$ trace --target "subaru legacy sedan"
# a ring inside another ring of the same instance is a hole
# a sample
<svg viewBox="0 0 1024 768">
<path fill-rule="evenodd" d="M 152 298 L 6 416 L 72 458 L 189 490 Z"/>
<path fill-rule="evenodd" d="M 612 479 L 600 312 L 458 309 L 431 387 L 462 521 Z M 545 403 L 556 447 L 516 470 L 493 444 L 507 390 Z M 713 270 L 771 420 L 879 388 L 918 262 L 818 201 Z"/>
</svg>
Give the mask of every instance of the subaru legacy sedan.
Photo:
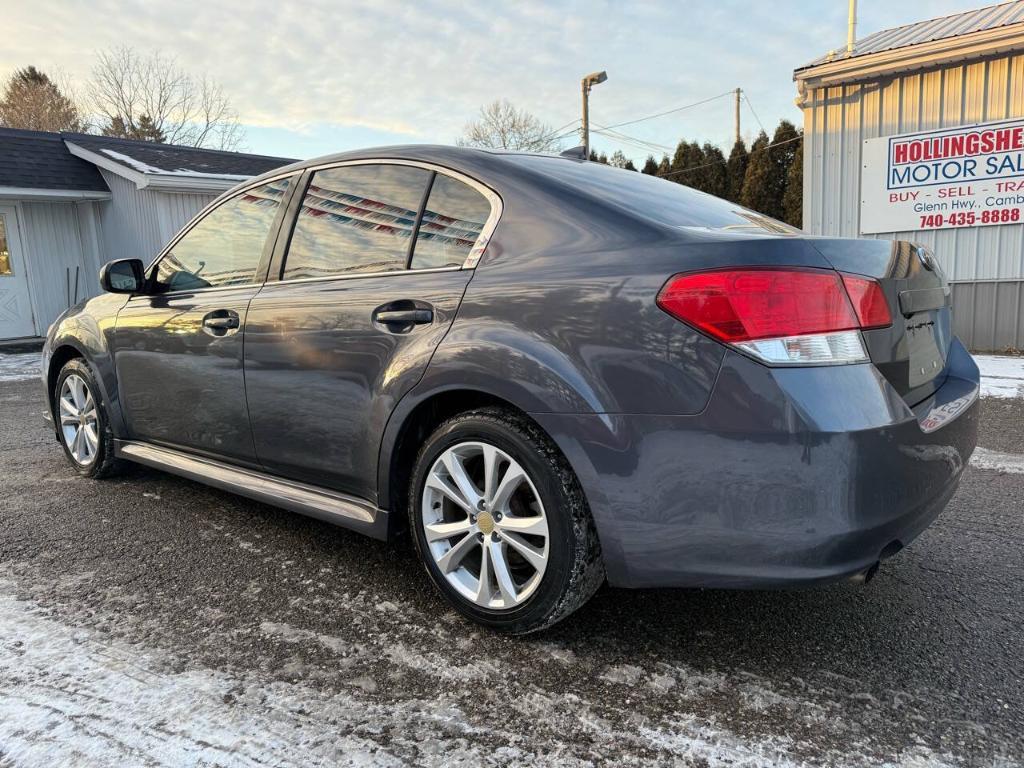
<svg viewBox="0 0 1024 768">
<path fill-rule="evenodd" d="M 43 355 L 43 375 L 56 438 L 79 475 L 109 477 L 126 461 L 140 463 L 381 538 L 409 535 L 434 585 L 458 612 L 497 630 L 520 634 L 545 628 L 579 608 L 600 586 L 768 588 L 867 578 L 934 520 L 952 496 L 975 445 L 980 374 L 951 328 L 950 288 L 931 252 L 910 242 L 814 238 L 750 210 L 668 181 L 575 158 L 412 145 L 354 152 L 292 165 L 239 185 L 200 212 L 148 266 L 135 259 L 110 262 L 100 274 L 105 293 L 68 310 L 50 330 Z"/>
</svg>

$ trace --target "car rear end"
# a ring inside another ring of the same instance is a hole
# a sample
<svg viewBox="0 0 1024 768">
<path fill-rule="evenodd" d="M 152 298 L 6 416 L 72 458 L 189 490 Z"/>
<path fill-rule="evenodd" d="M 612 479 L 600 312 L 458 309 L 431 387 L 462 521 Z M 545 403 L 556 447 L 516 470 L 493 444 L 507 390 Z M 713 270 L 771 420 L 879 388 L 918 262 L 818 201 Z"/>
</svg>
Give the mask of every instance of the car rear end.
<svg viewBox="0 0 1024 768">
<path fill-rule="evenodd" d="M 830 269 L 780 265 L 736 266 L 682 273 L 669 279 L 656 301 L 665 312 L 723 343 L 728 348 L 706 410 L 695 420 L 679 421 L 673 448 L 681 454 L 702 450 L 704 467 L 719 467 L 714 478 L 695 471 L 686 486 L 713 511 L 669 552 L 650 535 L 629 536 L 636 555 L 658 546 L 664 555 L 642 561 L 628 555 L 631 584 L 698 584 L 708 586 L 782 586 L 852 576 L 872 576 L 879 562 L 902 549 L 936 518 L 954 493 L 976 443 L 979 376 L 975 363 L 951 331 L 950 288 L 930 253 L 908 242 L 809 239 L 802 241 L 823 255 Z"/>
<path fill-rule="evenodd" d="M 555 327 L 564 348 L 572 321 L 573 347 L 581 378 L 605 399 L 592 413 L 530 413 L 559 443 L 581 477 L 598 527 L 610 583 L 623 586 L 775 587 L 872 575 L 878 563 L 908 544 L 937 517 L 955 492 L 976 443 L 979 385 L 978 368 L 953 332 L 949 285 L 931 253 L 910 242 L 814 238 L 756 213 L 678 185 L 589 163 L 525 160 L 593 204 L 661 227 L 662 239 L 630 237 L 602 253 L 586 252 L 578 281 L 592 307 L 602 280 L 604 301 L 617 302 L 618 327 L 606 322 L 598 329 L 578 328 L 584 305 L 572 305 L 563 286 L 545 311 L 538 336 Z M 715 370 L 703 397 L 672 403 L 677 382 L 708 368 Z M 612 230 L 605 212 L 591 226 Z M 592 361 L 616 360 L 599 371 Z"/>
</svg>

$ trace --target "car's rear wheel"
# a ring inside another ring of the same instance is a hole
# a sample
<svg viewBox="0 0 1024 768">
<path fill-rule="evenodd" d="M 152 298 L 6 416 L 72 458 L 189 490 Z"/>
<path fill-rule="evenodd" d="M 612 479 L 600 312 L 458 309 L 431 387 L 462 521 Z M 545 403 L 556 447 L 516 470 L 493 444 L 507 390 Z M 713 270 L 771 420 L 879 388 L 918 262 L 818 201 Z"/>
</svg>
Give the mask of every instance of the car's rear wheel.
<svg viewBox="0 0 1024 768">
<path fill-rule="evenodd" d="M 417 459 L 410 496 L 410 524 L 419 553 L 434 584 L 461 613 L 487 626 L 512 633 L 535 632 L 560 620 L 584 603 L 604 580 L 597 538 L 582 491 L 570 467 L 546 435 L 529 419 L 504 409 L 488 408 L 461 414 L 442 424 L 426 441 Z"/>
<path fill-rule="evenodd" d="M 64 365 L 57 379 L 54 395 L 54 414 L 66 456 L 78 473 L 86 477 L 99 478 L 111 475 L 116 471 L 118 464 L 114 457 L 113 441 L 105 406 L 100 395 L 100 391 L 89 365 L 81 358 L 74 358 Z"/>
</svg>

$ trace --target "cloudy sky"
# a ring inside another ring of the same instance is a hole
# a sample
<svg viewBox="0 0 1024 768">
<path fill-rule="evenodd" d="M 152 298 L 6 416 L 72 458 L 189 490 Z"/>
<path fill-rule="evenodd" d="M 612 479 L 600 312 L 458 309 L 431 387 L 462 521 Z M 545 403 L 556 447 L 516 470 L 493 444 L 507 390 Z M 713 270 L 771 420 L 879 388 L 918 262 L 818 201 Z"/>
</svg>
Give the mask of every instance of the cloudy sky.
<svg viewBox="0 0 1024 768">
<path fill-rule="evenodd" d="M 97 50 L 128 42 L 140 52 L 161 49 L 195 74 L 208 73 L 220 81 L 246 127 L 246 148 L 254 152 L 304 158 L 356 147 L 409 142 L 452 143 L 482 104 L 503 96 L 555 128 L 578 118 L 580 76 L 604 68 L 610 77 L 592 93 L 592 121 L 599 125 L 612 125 L 720 95 L 741 86 L 749 99 L 742 112 L 744 134 L 753 136 L 760 120 L 770 130 L 783 116 L 800 125 L 792 76 L 794 67 L 845 43 L 847 3 L 843 0 L 600 2 L 507 2 L 312 0 L 291 3 L 278 0 L 141 2 L 123 0 L 38 0 L 6 4 L 0 74 L 30 63 L 84 82 Z M 732 129 L 732 101 L 719 98 L 697 107 L 619 129 L 631 138 L 669 147 L 683 137 L 729 146 Z M 951 0 L 860 0 L 859 34 L 977 7 L 979 2 Z M 648 150 L 629 143 L 595 136 L 596 148 L 609 152 L 619 149 L 641 162 Z"/>
</svg>

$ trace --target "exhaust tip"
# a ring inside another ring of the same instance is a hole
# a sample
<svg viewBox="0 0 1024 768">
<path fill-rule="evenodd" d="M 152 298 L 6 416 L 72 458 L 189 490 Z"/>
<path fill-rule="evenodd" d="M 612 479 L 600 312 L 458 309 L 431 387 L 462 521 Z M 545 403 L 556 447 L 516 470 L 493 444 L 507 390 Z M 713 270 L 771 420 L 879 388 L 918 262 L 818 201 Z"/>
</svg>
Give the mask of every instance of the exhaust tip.
<svg viewBox="0 0 1024 768">
<path fill-rule="evenodd" d="M 849 581 L 856 584 L 867 584 L 875 577 L 880 565 L 880 561 L 876 561 L 867 569 L 850 577 L 849 576 Z"/>
</svg>

